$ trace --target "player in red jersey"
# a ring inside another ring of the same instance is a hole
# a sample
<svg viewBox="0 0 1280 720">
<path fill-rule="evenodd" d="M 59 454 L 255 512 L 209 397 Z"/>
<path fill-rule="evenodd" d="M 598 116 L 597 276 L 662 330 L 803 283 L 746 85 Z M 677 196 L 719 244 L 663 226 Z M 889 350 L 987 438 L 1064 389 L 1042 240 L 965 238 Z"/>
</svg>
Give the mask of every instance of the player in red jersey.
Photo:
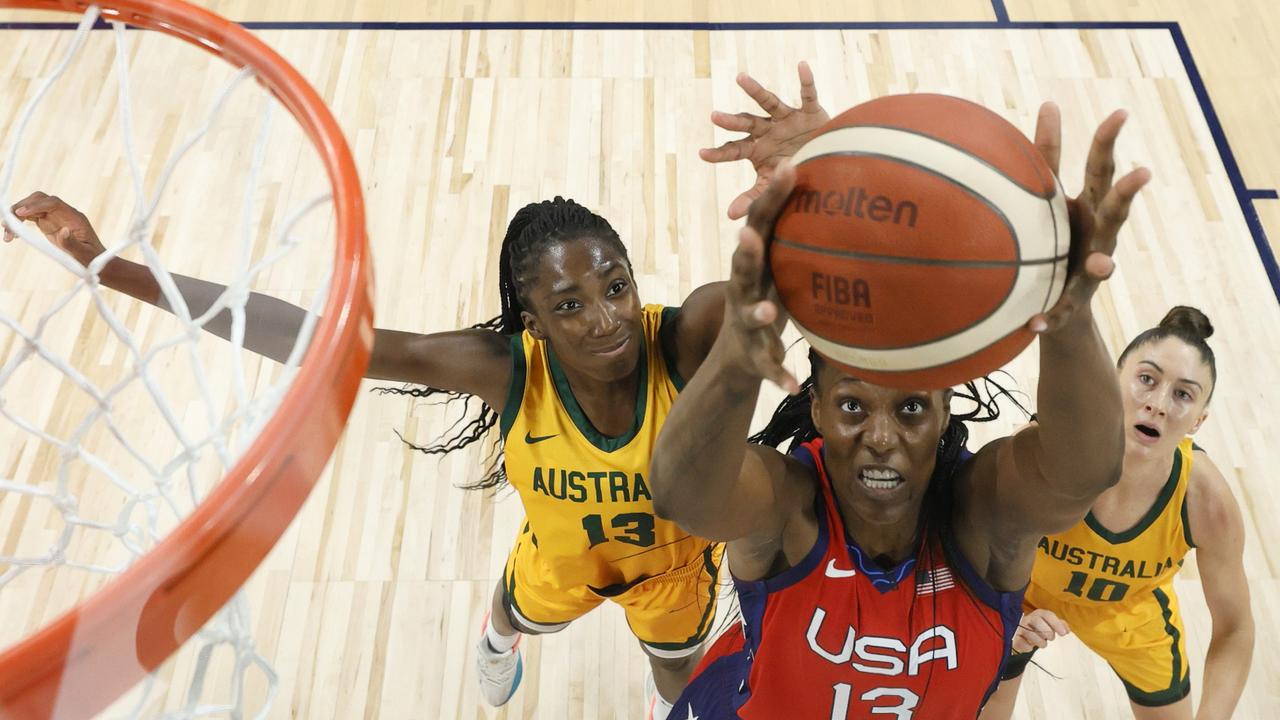
<svg viewBox="0 0 1280 720">
<path fill-rule="evenodd" d="M 651 462 L 651 487 L 657 512 L 699 535 L 729 542 L 729 563 L 741 600 L 743 623 L 716 642 L 672 711 L 671 718 L 913 718 L 974 718 L 998 681 L 1040 537 L 1075 525 L 1098 495 L 1118 479 L 1124 445 L 1121 401 L 1115 373 L 1090 311 L 1091 296 L 1113 267 L 1110 256 L 1132 200 L 1150 174 L 1141 168 L 1113 183 L 1113 144 L 1125 117 L 1116 112 L 1099 127 L 1089 154 L 1084 192 L 1071 203 L 1073 271 L 1060 303 L 1028 325 L 1040 335 L 1039 425 L 967 454 L 965 423 L 949 411 L 951 391 L 908 392 L 859 381 L 817 358 L 808 392 L 786 401 L 765 432 L 775 444 L 788 436 L 803 442 L 793 455 L 743 442 L 764 378 L 798 394 L 802 389 L 781 364 L 785 352 L 779 334 L 786 321 L 773 299 L 764 265 L 764 240 L 792 187 L 795 171 L 780 165 L 752 208 L 733 259 L 724 324 L 712 352 L 674 405 Z M 1056 173 L 1059 151 L 1059 113 L 1046 104 L 1037 127 L 1037 144 Z"/>
</svg>

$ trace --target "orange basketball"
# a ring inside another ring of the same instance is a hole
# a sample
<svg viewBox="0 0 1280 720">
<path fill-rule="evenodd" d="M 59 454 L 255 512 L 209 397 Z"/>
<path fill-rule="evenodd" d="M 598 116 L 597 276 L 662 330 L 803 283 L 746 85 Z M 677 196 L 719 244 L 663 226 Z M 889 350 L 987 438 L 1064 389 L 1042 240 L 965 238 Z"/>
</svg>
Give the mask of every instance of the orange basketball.
<svg viewBox="0 0 1280 720">
<path fill-rule="evenodd" d="M 856 377 L 887 386 L 936 389 L 953 386 L 995 370 L 1017 356 L 1034 338 L 1025 326 L 1030 318 L 1054 305 L 1065 283 L 1069 245 L 1067 206 L 1060 185 L 1031 142 L 1012 124 L 981 106 L 952 96 L 916 94 L 883 97 L 853 108 L 832 119 L 796 156 L 797 185 L 778 221 L 769 251 L 772 274 L 783 304 L 815 350 Z"/>
</svg>

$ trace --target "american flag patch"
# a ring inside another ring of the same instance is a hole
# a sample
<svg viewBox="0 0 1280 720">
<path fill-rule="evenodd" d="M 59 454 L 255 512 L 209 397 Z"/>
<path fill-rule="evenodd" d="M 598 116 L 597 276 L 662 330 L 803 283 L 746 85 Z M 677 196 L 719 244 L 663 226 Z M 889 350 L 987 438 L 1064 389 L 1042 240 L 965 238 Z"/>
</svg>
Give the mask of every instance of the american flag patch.
<svg viewBox="0 0 1280 720">
<path fill-rule="evenodd" d="M 916 592 L 917 596 L 937 593 L 955 587 L 955 582 L 950 568 L 946 566 L 939 566 L 916 574 Z"/>
</svg>

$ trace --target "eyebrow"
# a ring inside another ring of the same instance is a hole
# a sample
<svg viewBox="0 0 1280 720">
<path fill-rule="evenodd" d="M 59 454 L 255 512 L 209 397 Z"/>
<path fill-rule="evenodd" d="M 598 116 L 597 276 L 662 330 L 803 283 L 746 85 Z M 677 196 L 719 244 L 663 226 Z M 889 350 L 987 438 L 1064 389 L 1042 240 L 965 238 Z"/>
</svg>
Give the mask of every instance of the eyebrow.
<svg viewBox="0 0 1280 720">
<path fill-rule="evenodd" d="M 552 286 L 550 293 L 556 295 L 580 290 L 580 284 L 574 279 L 568 279 Z M 615 261 L 608 261 L 591 273 L 600 276 L 608 275 L 620 265 Z"/>
<path fill-rule="evenodd" d="M 1194 385 L 1203 391 L 1203 386 L 1198 382 L 1189 378 L 1179 378 L 1178 382 Z M 1138 364 L 1146 364 L 1151 366 L 1159 372 L 1163 373 L 1164 371 L 1158 364 L 1150 360 L 1141 360 Z"/>
</svg>

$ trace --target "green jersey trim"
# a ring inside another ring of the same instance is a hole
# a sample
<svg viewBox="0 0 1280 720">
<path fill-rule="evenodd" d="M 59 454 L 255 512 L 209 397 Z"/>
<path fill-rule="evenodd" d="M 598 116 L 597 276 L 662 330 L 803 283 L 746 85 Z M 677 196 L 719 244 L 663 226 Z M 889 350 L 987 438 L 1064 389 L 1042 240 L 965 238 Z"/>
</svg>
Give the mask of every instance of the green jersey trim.
<svg viewBox="0 0 1280 720">
<path fill-rule="evenodd" d="M 564 408 L 584 439 L 603 452 L 612 452 L 628 445 L 636 436 L 643 425 L 647 408 L 648 386 L 649 381 L 647 347 L 645 340 L 642 336 L 640 342 L 639 377 L 636 390 L 635 409 L 632 425 L 626 433 L 617 437 L 609 437 L 603 434 L 594 427 L 574 396 L 567 377 L 549 344 L 545 344 L 548 365 L 554 386 Z"/>
<path fill-rule="evenodd" d="M 512 376 L 505 403 L 500 418 L 500 428 L 501 436 L 505 440 L 520 411 L 525 389 L 527 370 L 522 338 L 523 332 L 518 332 L 511 337 L 512 369 Z"/>
<path fill-rule="evenodd" d="M 1130 529 L 1120 532 L 1114 532 L 1108 529 L 1097 520 L 1091 510 L 1085 517 L 1085 521 L 1089 528 L 1103 539 L 1113 544 L 1126 543 L 1138 537 L 1152 525 L 1163 513 L 1176 489 L 1182 467 L 1182 454 L 1180 450 L 1175 450 L 1173 463 L 1169 478 L 1146 514 Z"/>
</svg>

